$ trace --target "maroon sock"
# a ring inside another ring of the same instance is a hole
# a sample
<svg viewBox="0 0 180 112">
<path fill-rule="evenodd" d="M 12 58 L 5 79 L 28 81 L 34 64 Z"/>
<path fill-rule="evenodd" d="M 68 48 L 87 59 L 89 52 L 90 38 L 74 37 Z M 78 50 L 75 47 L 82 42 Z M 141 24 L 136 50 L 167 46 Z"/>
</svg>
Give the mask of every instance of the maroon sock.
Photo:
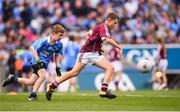
<svg viewBox="0 0 180 112">
<path fill-rule="evenodd" d="M 101 91 L 105 91 L 105 93 L 108 89 L 108 84 L 104 84 L 103 82 L 101 89 Z"/>
<path fill-rule="evenodd" d="M 51 83 L 50 88 L 52 89 L 56 89 L 57 88 L 59 84 L 58 85 L 57 81 L 53 81 L 55 82 Z"/>
<path fill-rule="evenodd" d="M 117 89 L 118 88 L 119 82 L 120 81 L 115 81 L 115 85 Z"/>
</svg>

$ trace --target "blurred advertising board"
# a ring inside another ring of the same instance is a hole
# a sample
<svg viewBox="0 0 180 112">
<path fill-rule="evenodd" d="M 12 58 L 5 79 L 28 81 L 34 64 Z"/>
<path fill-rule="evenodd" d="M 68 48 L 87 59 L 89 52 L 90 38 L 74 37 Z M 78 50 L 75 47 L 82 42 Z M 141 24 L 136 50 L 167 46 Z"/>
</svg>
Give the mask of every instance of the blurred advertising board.
<svg viewBox="0 0 180 112">
<path fill-rule="evenodd" d="M 151 84 L 148 83 L 151 78 L 151 72 L 147 73 L 141 73 L 134 67 L 127 67 L 125 66 L 123 70 L 122 81 L 121 80 L 118 86 L 120 90 L 124 91 L 128 91 L 128 90 L 132 91 L 138 89 L 151 89 Z M 87 65 L 80 73 L 79 77 L 78 75 L 78 79 L 79 89 L 82 90 L 99 90 L 101 86 L 101 84 L 103 80 L 104 71 L 101 69 L 91 65 Z M 152 64 L 154 61 L 155 57 L 157 53 L 157 45 L 122 45 L 124 54 L 127 60 L 130 62 L 134 63 L 135 66 L 139 59 L 144 58 L 151 60 Z M 168 68 L 167 72 L 170 73 L 180 73 L 180 45 L 178 44 L 169 44 L 167 45 L 166 46 L 167 50 Z M 115 90 L 115 85 L 114 81 L 112 81 L 109 86 L 111 90 Z M 64 85 L 65 88 L 66 83 L 65 85 L 61 84 L 63 85 L 59 88 L 62 89 Z"/>
</svg>

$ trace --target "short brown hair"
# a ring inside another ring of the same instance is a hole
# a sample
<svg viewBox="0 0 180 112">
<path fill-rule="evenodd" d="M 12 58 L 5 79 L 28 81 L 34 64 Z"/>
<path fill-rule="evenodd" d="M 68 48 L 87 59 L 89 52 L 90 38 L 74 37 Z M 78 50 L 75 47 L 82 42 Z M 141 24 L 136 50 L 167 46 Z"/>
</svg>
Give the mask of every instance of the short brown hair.
<svg viewBox="0 0 180 112">
<path fill-rule="evenodd" d="M 111 20 L 118 19 L 119 22 L 119 18 L 118 15 L 117 15 L 113 12 L 112 12 L 108 14 L 106 18 L 106 20 L 109 19 L 113 19 Z"/>
<path fill-rule="evenodd" d="M 58 24 L 54 25 L 52 27 L 52 33 L 56 34 L 60 32 L 63 33 L 67 32 L 66 31 L 66 30 L 62 25 Z"/>
</svg>

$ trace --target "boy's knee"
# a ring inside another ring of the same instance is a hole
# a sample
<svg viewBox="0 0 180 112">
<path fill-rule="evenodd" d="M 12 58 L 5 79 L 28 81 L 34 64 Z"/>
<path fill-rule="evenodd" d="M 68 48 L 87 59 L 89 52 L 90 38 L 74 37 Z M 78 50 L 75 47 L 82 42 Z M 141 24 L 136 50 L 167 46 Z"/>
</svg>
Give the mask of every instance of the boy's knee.
<svg viewBox="0 0 180 112">
<path fill-rule="evenodd" d="M 112 64 L 107 67 L 107 71 L 109 71 L 113 73 L 114 71 L 114 66 Z"/>
<path fill-rule="evenodd" d="M 46 77 L 43 75 L 39 77 L 41 80 L 45 80 Z"/>
<path fill-rule="evenodd" d="M 112 64 L 109 66 L 109 70 L 114 72 L 114 66 Z"/>
</svg>

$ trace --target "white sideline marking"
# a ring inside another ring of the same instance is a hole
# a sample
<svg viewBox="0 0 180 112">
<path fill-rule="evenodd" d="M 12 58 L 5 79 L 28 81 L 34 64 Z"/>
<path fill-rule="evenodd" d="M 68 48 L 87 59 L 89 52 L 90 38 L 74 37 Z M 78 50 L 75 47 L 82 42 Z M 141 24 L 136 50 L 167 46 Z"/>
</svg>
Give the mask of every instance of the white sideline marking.
<svg viewBox="0 0 180 112">
<path fill-rule="evenodd" d="M 180 96 L 174 96 L 162 95 L 122 95 L 122 96 L 135 97 L 180 97 Z"/>
<path fill-rule="evenodd" d="M 97 94 L 60 94 L 56 93 L 53 95 L 62 95 L 60 96 L 66 95 L 79 96 L 98 96 L 98 92 Z"/>
<path fill-rule="evenodd" d="M 115 94 L 120 97 L 124 96 L 131 97 L 162 97 L 163 98 L 170 97 L 174 98 L 172 97 L 179 97 L 180 99 L 180 95 L 176 95 L 176 96 L 172 94 L 173 95 L 158 95 L 154 94 L 148 95 L 134 94 L 127 94 L 127 95 L 119 93 L 121 95 Z M 61 96 L 65 95 L 76 96 L 99 96 L 98 93 L 94 94 L 79 93 L 75 94 L 77 93 L 72 94 L 74 93 L 54 93 L 53 95 Z M 26 93 L 22 93 L 17 95 L 26 95 L 27 97 L 27 94 Z M 1 93 L 0 95 L 2 95 Z"/>
<path fill-rule="evenodd" d="M 178 96 L 174 96 L 162 95 L 157 95 L 153 94 L 155 95 L 120 95 L 120 98 L 122 96 L 135 97 L 180 97 L 178 94 Z M 97 94 L 71 94 L 69 95 L 75 96 L 98 96 L 98 92 Z M 53 95 L 57 95 L 64 96 L 62 95 L 67 95 L 69 94 L 60 94 L 56 93 Z"/>
</svg>

